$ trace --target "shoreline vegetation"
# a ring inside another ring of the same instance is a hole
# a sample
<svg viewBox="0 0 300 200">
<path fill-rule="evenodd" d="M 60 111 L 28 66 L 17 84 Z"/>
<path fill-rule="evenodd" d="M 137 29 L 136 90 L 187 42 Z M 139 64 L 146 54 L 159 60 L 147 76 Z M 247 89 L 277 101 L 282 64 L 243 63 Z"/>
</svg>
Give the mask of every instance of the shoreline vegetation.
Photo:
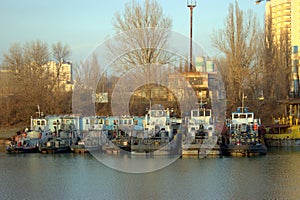
<svg viewBox="0 0 300 200">
<path fill-rule="evenodd" d="M 12 138 L 12 136 L 16 134 L 17 132 L 18 131 L 22 129 L 19 127 L 6 127 L 8 126 L 1 127 L 0 125 L 0 140 L 8 140 Z"/>
</svg>

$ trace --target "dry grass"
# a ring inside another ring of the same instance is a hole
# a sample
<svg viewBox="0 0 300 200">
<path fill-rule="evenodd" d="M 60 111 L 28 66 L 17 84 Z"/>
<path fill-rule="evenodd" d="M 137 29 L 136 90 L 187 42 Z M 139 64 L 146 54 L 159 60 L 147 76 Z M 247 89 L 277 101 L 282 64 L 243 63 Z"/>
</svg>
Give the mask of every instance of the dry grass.
<svg viewBox="0 0 300 200">
<path fill-rule="evenodd" d="M 14 134 L 15 136 L 16 132 L 20 130 L 22 128 L 18 127 L 0 127 L 0 139 L 6 139 L 11 138 Z"/>
</svg>

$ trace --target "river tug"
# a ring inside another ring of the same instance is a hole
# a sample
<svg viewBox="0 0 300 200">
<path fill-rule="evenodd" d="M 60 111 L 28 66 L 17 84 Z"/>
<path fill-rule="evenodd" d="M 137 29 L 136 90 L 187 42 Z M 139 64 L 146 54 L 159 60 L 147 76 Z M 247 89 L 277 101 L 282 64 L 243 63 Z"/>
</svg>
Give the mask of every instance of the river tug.
<svg viewBox="0 0 300 200">
<path fill-rule="evenodd" d="M 254 113 L 248 111 L 248 108 L 244 107 L 239 107 L 236 112 L 232 112 L 231 119 L 227 120 L 227 133 L 222 135 L 222 139 L 221 146 L 222 155 L 242 156 L 259 155 L 263 155 L 267 154 L 267 149 L 260 135 L 259 131 L 261 124 L 260 119 L 254 119 Z"/>
<path fill-rule="evenodd" d="M 26 128 L 17 132 L 17 134 L 12 137 L 12 140 L 6 149 L 7 153 L 35 153 L 39 151 L 39 146 L 43 143 L 48 141 L 52 136 L 51 130 L 49 128 L 47 120 L 43 117 L 43 112 L 40 112 L 40 109 L 38 105 L 38 117 L 35 118 L 31 117 L 30 122 L 30 129 Z"/>
<path fill-rule="evenodd" d="M 213 156 L 220 154 L 218 145 L 216 145 L 218 138 L 215 134 L 214 126 L 214 122 L 212 114 L 212 110 L 201 106 L 196 109 L 192 109 L 189 117 L 186 118 L 187 129 L 187 133 L 183 141 L 182 146 L 182 157 L 189 156 L 196 156 L 200 158 L 208 156 L 208 155 Z"/>
<path fill-rule="evenodd" d="M 170 147 L 171 149 L 170 143 L 173 138 L 173 133 L 170 115 L 170 109 L 163 109 L 161 105 L 153 105 L 148 111 L 144 118 L 143 123 L 143 130 L 137 135 L 133 139 L 131 143 L 131 150 L 134 154 L 139 153 L 153 153 L 157 154 L 166 155 L 170 153 Z"/>
</svg>

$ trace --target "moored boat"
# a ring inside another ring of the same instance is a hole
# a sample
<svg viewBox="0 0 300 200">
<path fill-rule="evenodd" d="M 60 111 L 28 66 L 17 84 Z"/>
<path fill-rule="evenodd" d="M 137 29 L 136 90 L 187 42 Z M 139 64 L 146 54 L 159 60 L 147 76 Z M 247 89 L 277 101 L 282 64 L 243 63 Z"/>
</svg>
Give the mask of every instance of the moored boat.
<svg viewBox="0 0 300 200">
<path fill-rule="evenodd" d="M 40 152 L 45 153 L 56 153 L 67 152 L 71 152 L 71 145 L 77 142 L 78 138 L 78 134 L 74 124 L 63 124 L 59 127 L 61 128 L 55 132 L 52 139 L 46 142 L 40 144 L 39 149 Z"/>
<path fill-rule="evenodd" d="M 205 157 L 209 155 L 219 155 L 219 147 L 215 146 L 218 138 L 215 133 L 214 122 L 211 109 L 207 108 L 201 106 L 201 107 L 191 110 L 190 116 L 185 120 L 186 122 L 187 131 L 184 138 L 182 145 L 182 157 L 188 156 L 192 156 Z"/>
<path fill-rule="evenodd" d="M 257 155 L 263 155 L 267 154 L 267 149 L 262 138 L 258 131 L 261 125 L 260 119 L 254 119 L 254 113 L 247 110 L 249 108 L 241 107 L 237 109 L 237 111 L 232 113 L 231 118 L 228 122 L 227 127 L 228 132 L 224 135 L 222 135 L 222 139 L 221 146 L 222 155 L 244 156 Z"/>
<path fill-rule="evenodd" d="M 288 146 L 300 146 L 300 125 L 279 124 L 278 124 L 276 124 L 272 125 L 266 126 L 266 132 L 264 135 L 264 140 L 266 145 L 269 146 L 273 147 Z"/>
<path fill-rule="evenodd" d="M 148 110 L 144 118 L 143 123 L 143 129 L 137 132 L 130 140 L 131 150 L 136 156 L 140 153 L 149 153 L 155 155 L 169 155 L 174 148 L 175 148 L 174 144 L 176 139 L 176 132 L 177 132 L 176 128 L 177 121 L 173 119 L 170 115 L 171 110 L 167 109 L 163 109 L 161 105 L 154 105 Z"/>
<path fill-rule="evenodd" d="M 72 152 L 79 153 L 83 153 L 87 152 L 94 151 L 102 150 L 102 146 L 107 142 L 108 142 L 108 130 L 106 124 L 106 117 L 101 116 L 93 116 L 89 117 L 84 117 L 83 120 L 84 124 L 83 125 L 83 131 L 79 140 L 71 145 L 70 147 Z"/>
<path fill-rule="evenodd" d="M 13 138 L 11 142 L 7 147 L 7 149 L 6 149 L 8 153 L 33 153 L 38 152 L 39 147 L 42 143 L 47 142 L 51 137 L 52 139 L 52 134 L 49 128 L 47 121 L 43 116 L 43 115 L 42 111 L 41 113 L 38 105 L 38 116 L 37 118 L 33 118 L 31 117 L 30 129 L 26 128 L 18 132 L 17 133 Z"/>
<path fill-rule="evenodd" d="M 273 123 L 270 125 L 265 126 L 265 128 L 264 139 L 267 146 L 278 147 L 284 146 L 291 147 L 296 146 L 300 146 L 300 125 L 299 121 L 300 117 L 300 99 L 298 98 L 290 99 L 282 100 L 278 101 L 279 108 L 277 108 L 283 110 L 283 117 L 273 118 Z"/>
<path fill-rule="evenodd" d="M 162 109 L 160 105 L 156 105 L 151 108 L 150 108 L 145 116 L 144 129 L 144 138 L 158 137 L 162 134 L 163 134 L 170 138 L 170 139 L 173 138 L 173 133 L 171 127 L 170 109 Z"/>
</svg>

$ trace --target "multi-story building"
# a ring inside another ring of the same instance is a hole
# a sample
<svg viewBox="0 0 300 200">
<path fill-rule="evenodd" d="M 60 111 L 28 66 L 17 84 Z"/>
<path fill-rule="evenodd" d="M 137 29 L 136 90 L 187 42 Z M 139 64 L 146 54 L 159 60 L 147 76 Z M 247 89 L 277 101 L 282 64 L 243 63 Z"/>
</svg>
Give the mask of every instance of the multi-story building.
<svg viewBox="0 0 300 200">
<path fill-rule="evenodd" d="M 219 88 L 220 83 L 219 82 L 218 74 L 216 70 L 214 62 L 210 58 L 202 56 L 197 56 L 195 59 L 195 71 L 191 72 L 187 71 L 186 72 L 182 72 L 180 75 L 176 74 L 170 74 L 169 77 L 174 82 L 178 81 L 183 79 L 181 79 L 176 76 L 182 76 L 185 78 L 184 83 L 180 83 L 176 84 L 176 92 L 179 93 L 175 95 L 179 96 L 184 94 L 183 90 L 184 90 L 188 87 L 192 87 L 193 90 L 200 103 L 206 104 L 207 103 L 212 100 L 213 96 L 219 98 L 220 94 L 215 95 L 212 91 L 217 91 Z"/>
<path fill-rule="evenodd" d="M 53 75 L 53 79 L 57 79 L 55 80 L 57 83 L 56 88 L 59 89 L 61 89 L 65 91 L 72 91 L 74 86 L 73 75 L 72 64 L 73 63 L 69 61 L 67 62 L 57 63 L 53 61 L 52 61 L 48 63 L 47 66 L 49 70 Z"/>
<path fill-rule="evenodd" d="M 215 71 L 214 66 L 214 62 L 210 59 L 203 56 L 200 56 L 196 57 L 195 67 L 197 72 L 213 72 Z"/>
<path fill-rule="evenodd" d="M 56 63 L 57 62 L 50 61 L 46 66 L 45 64 L 45 69 L 47 68 L 53 79 L 56 83 L 55 88 L 56 90 L 60 90 L 68 92 L 73 90 L 74 86 L 72 63 L 70 62 L 64 62 L 60 64 Z M 0 67 L 0 97 L 7 96 L 11 94 L 12 89 L 15 85 L 16 84 L 13 80 L 13 76 L 10 70 L 8 69 L 1 69 Z"/>
<path fill-rule="evenodd" d="M 291 38 L 291 34 L 292 22 L 291 24 L 292 19 L 291 18 L 292 14 L 291 3 L 292 5 L 291 0 L 274 0 L 270 1 L 267 1 L 266 6 L 266 14 L 267 20 L 269 16 L 271 16 L 272 22 L 272 32 L 274 36 L 275 41 L 279 41 L 283 34 L 287 33 L 290 40 Z"/>
<path fill-rule="evenodd" d="M 266 4 L 266 20 L 271 15 L 272 23 L 272 31 L 274 35 L 274 39 L 278 42 L 283 35 L 281 34 L 288 34 L 289 41 L 291 45 L 292 51 L 292 57 L 291 55 L 292 65 L 293 79 L 294 83 L 291 89 L 295 94 L 299 94 L 299 81 L 300 73 L 299 62 L 300 30 L 300 0 L 269 0 Z"/>
</svg>

